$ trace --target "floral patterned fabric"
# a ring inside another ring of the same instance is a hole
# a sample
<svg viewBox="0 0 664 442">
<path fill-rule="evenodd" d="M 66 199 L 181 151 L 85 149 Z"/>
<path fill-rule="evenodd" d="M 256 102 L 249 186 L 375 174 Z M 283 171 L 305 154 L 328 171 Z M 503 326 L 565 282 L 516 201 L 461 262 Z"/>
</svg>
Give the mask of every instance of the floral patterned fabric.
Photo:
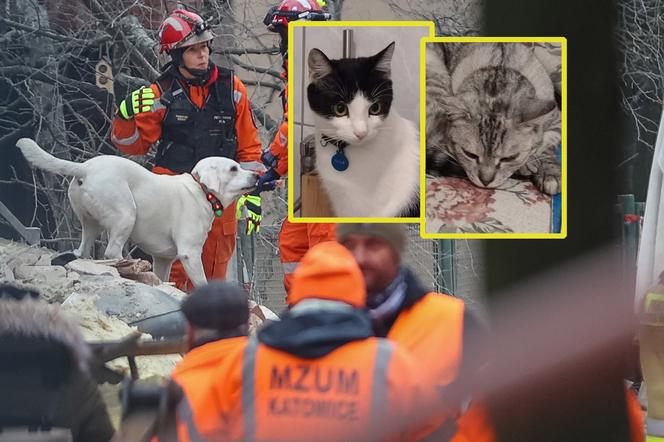
<svg viewBox="0 0 664 442">
<path fill-rule="evenodd" d="M 449 177 L 439 177 L 437 178 L 427 178 L 426 197 L 426 233 L 551 233 L 551 198 L 537 190 L 533 183 L 529 181 L 510 179 L 498 189 L 478 188 L 465 178 Z"/>
</svg>

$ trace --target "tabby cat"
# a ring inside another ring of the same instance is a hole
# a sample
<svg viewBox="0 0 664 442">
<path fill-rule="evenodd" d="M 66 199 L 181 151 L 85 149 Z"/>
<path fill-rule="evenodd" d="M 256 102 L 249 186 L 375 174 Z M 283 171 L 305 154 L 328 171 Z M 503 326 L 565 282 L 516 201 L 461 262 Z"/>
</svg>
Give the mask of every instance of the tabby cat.
<svg viewBox="0 0 664 442">
<path fill-rule="evenodd" d="M 315 150 L 316 166 L 321 182 L 329 197 L 335 215 L 342 217 L 374 217 L 419 216 L 419 139 L 417 130 L 412 122 L 399 116 L 394 108 L 391 74 L 391 61 L 395 46 L 394 42 L 373 56 L 330 60 L 319 48 L 309 51 L 308 62 L 310 83 L 307 90 L 308 101 L 314 115 L 316 142 Z"/>
<path fill-rule="evenodd" d="M 530 178 L 542 192 L 552 195 L 561 191 L 561 169 L 556 150 L 561 138 L 561 116 L 552 81 L 542 65 L 527 46 L 517 43 L 432 43 L 427 46 L 426 121 L 426 169 L 428 174 L 445 175 L 455 172 L 465 174 L 471 182 L 480 187 L 497 188 L 512 176 Z"/>
</svg>

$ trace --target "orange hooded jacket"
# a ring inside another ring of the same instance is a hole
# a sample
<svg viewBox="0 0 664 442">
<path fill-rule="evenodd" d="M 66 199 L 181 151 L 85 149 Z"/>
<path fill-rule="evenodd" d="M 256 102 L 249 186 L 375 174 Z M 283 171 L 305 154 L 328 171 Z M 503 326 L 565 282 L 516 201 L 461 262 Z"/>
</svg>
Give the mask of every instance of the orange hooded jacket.
<svg viewBox="0 0 664 442">
<path fill-rule="evenodd" d="M 362 440 L 364 435 L 381 435 L 380 440 L 406 440 L 404 430 L 394 425 L 406 423 L 419 397 L 420 377 L 414 362 L 399 346 L 384 339 L 371 337 L 371 327 L 368 318 L 357 306 L 364 304 L 366 295 L 361 273 L 351 254 L 336 242 L 315 245 L 305 257 L 295 276 L 293 287 L 294 306 L 284 318 L 265 327 L 246 346 L 223 363 L 207 387 L 209 393 L 200 402 L 192 404 L 195 427 L 210 441 L 263 440 L 316 441 Z"/>
</svg>

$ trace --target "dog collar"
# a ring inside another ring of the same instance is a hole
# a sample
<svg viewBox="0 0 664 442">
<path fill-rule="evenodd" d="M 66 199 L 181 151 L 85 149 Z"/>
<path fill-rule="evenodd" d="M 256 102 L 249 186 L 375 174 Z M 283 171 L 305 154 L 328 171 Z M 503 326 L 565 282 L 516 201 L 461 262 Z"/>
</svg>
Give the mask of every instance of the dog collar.
<svg viewBox="0 0 664 442">
<path fill-rule="evenodd" d="M 224 210 L 223 206 L 217 197 L 207 189 L 207 187 L 192 175 L 191 175 L 193 179 L 197 182 L 203 191 L 206 195 L 207 200 L 210 204 L 212 208 L 213 212 L 216 217 L 221 217 L 223 214 L 223 210 Z"/>
<path fill-rule="evenodd" d="M 349 166 L 349 162 L 347 157 L 346 157 L 344 149 L 348 146 L 347 142 L 337 139 L 332 138 L 322 134 L 321 139 L 321 144 L 323 147 L 331 144 L 337 147 L 337 152 L 333 155 L 331 159 L 331 163 L 334 169 L 340 172 L 345 171 Z"/>
</svg>

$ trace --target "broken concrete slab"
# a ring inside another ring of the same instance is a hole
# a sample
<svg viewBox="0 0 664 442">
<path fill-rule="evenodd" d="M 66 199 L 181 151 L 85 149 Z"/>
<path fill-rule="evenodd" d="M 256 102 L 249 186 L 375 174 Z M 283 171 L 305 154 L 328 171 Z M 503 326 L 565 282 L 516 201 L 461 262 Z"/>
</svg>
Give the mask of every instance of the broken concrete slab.
<svg viewBox="0 0 664 442">
<path fill-rule="evenodd" d="M 74 271 L 80 274 L 100 276 L 105 276 L 120 277 L 120 275 L 116 268 L 106 265 L 96 263 L 90 260 L 82 259 L 76 259 L 66 264 L 65 268 L 69 270 Z"/>
<path fill-rule="evenodd" d="M 18 265 L 14 270 L 14 277 L 19 280 L 22 280 L 26 282 L 35 282 L 40 281 L 48 284 L 55 283 L 63 279 L 66 279 L 67 273 L 64 267 L 58 266 L 45 266 L 23 265 Z"/>
</svg>

